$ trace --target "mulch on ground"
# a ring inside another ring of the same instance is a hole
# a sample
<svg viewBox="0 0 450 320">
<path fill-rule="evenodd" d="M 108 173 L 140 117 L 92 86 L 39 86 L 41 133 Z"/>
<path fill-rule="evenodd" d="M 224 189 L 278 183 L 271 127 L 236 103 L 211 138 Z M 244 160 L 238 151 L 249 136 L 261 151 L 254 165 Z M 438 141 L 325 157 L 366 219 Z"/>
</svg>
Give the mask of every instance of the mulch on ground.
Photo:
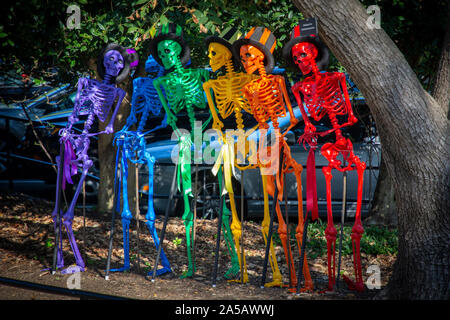
<svg viewBox="0 0 450 320">
<path fill-rule="evenodd" d="M 173 272 L 158 277 L 154 283 L 146 275 L 153 267 L 156 252 L 154 244 L 146 228 L 144 215 L 140 215 L 138 231 L 135 220 L 131 225 L 130 236 L 130 253 L 132 264 L 131 271 L 123 273 L 111 273 L 108 281 L 104 279 L 105 274 L 111 219 L 110 214 L 100 214 L 93 210 L 86 210 L 84 219 L 82 209 L 77 208 L 73 224 L 73 228 L 78 245 L 88 269 L 80 275 L 80 290 L 137 299 L 194 300 L 249 300 L 340 299 L 374 299 L 380 290 L 367 290 L 362 293 L 351 292 L 342 282 L 338 292 L 328 293 L 318 293 L 327 286 L 328 277 L 327 272 L 326 255 L 308 260 L 315 287 L 315 291 L 297 295 L 289 293 L 286 288 L 260 288 L 265 248 L 260 222 L 245 221 L 243 226 L 244 234 L 243 244 L 247 260 L 249 280 L 248 284 L 229 283 L 222 277 L 229 267 L 230 259 L 222 236 L 217 285 L 214 289 L 211 284 L 217 228 L 217 220 L 197 220 L 196 229 L 196 245 L 195 256 L 197 269 L 194 277 L 185 279 L 178 278 L 187 268 L 187 262 L 184 225 L 180 217 L 171 217 L 168 222 L 163 248 L 171 264 Z M 52 266 L 54 237 L 52 214 L 54 203 L 20 194 L 0 194 L 0 276 L 66 288 L 71 275 L 51 274 L 46 269 Z M 362 253 L 363 278 L 365 282 L 371 273 L 365 273 L 368 266 L 376 264 L 381 267 L 381 289 L 386 285 L 391 273 L 395 256 L 387 255 L 367 255 Z M 0 284 L 0 299 L 75 299 L 70 297 L 15 288 Z M 123 262 L 122 231 L 120 216 L 116 222 L 111 268 L 121 267 Z M 282 246 L 275 246 L 277 258 L 284 282 L 288 284 L 288 275 Z M 63 232 L 64 259 L 66 267 L 74 263 L 74 258 L 67 237 Z M 347 276 L 354 278 L 352 256 L 343 256 L 342 269 Z M 157 216 L 156 226 L 159 233 L 163 224 L 163 216 Z M 298 252 L 293 242 L 294 259 L 298 260 Z M 270 266 L 267 273 L 267 282 L 271 281 Z"/>
</svg>

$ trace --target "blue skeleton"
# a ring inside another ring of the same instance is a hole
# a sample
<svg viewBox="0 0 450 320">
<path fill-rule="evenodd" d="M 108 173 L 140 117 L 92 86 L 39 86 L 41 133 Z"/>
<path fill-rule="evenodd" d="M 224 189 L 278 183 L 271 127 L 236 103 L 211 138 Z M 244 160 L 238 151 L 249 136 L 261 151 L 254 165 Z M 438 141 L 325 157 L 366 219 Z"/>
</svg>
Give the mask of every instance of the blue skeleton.
<svg viewBox="0 0 450 320">
<path fill-rule="evenodd" d="M 164 75 L 164 69 L 158 64 L 154 58 L 150 55 L 147 60 L 145 66 L 145 70 L 149 73 L 148 77 L 142 77 L 134 79 L 133 84 L 133 91 L 130 114 L 125 125 L 120 131 L 116 133 L 113 143 L 117 145 L 116 172 L 119 159 L 121 163 L 121 168 L 123 200 L 123 208 L 121 213 L 123 233 L 124 261 L 124 267 L 117 269 L 111 269 L 110 272 L 121 272 L 130 270 L 129 245 L 129 232 L 130 222 L 133 216 L 129 208 L 127 187 L 128 167 L 128 161 L 135 164 L 142 163 L 147 163 L 149 174 L 148 208 L 146 216 L 146 224 L 155 243 L 156 250 L 160 244 L 155 225 L 155 214 L 153 204 L 153 177 L 155 158 L 146 150 L 145 135 L 167 126 L 167 116 L 165 116 L 161 124 L 150 130 L 143 132 L 146 121 L 150 112 L 154 115 L 159 115 L 162 107 L 156 91 L 152 83 L 153 79 Z M 163 268 L 159 269 L 156 274 L 157 276 L 171 271 L 170 264 L 163 250 L 162 249 L 160 257 Z M 140 120 L 136 131 L 130 131 L 129 128 L 138 122 L 137 118 L 140 114 Z M 120 199 L 120 186 L 119 189 L 119 195 L 115 195 Z"/>
</svg>

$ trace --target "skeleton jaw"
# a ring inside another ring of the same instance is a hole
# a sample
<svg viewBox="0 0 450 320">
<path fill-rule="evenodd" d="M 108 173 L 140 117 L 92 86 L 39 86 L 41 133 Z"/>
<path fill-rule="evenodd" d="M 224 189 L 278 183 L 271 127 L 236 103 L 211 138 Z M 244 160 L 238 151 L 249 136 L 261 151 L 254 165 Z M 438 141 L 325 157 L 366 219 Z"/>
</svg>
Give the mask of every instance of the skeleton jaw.
<svg viewBox="0 0 450 320">
<path fill-rule="evenodd" d="M 313 71 L 313 66 L 315 63 L 315 58 L 317 57 L 318 51 L 316 47 L 312 43 L 306 42 L 302 42 L 295 45 L 292 49 L 292 56 L 295 63 L 301 71 L 303 75 L 307 75 Z"/>
<path fill-rule="evenodd" d="M 240 49 L 240 56 L 242 64 L 244 68 L 248 74 L 252 74 L 256 71 L 258 70 L 259 66 L 263 63 L 264 57 L 264 55 L 260 50 L 255 47 L 251 45 L 243 45 Z"/>
<path fill-rule="evenodd" d="M 214 42 L 213 42 L 209 44 L 208 53 L 208 57 L 211 61 L 209 62 L 213 72 L 217 71 L 218 70 L 225 65 L 227 61 L 231 59 L 232 55 L 230 51 L 224 45 Z"/>
<path fill-rule="evenodd" d="M 180 62 L 180 60 L 179 56 L 182 50 L 181 45 L 175 41 L 171 40 L 165 40 L 158 43 L 157 49 L 159 57 L 161 60 L 163 64 L 165 69 L 169 69 L 173 67 Z"/>
<path fill-rule="evenodd" d="M 103 62 L 105 69 L 105 73 L 113 77 L 117 77 L 121 70 L 123 69 L 124 65 L 124 60 L 121 54 L 116 50 L 111 50 L 107 52 L 106 51 Z"/>
</svg>

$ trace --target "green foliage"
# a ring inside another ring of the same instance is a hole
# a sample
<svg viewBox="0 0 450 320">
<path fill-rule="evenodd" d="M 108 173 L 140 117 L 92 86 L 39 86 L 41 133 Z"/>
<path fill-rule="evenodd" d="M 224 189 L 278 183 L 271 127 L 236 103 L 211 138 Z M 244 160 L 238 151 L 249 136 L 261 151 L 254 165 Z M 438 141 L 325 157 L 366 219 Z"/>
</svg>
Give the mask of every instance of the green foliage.
<svg viewBox="0 0 450 320">
<path fill-rule="evenodd" d="M 364 226 L 364 233 L 360 243 L 360 250 L 362 253 L 374 255 L 381 254 L 396 254 L 398 250 L 398 238 L 396 229 L 389 229 L 384 227 L 374 226 Z M 313 258 L 313 259 L 319 256 L 326 256 L 327 252 L 327 245 L 325 237 L 325 229 L 327 224 L 319 219 L 317 222 L 311 223 L 308 226 L 308 234 L 307 251 L 308 257 Z M 351 233 L 352 225 L 343 227 L 342 255 L 350 255 L 353 253 L 352 248 Z M 339 241 L 340 225 L 335 225 L 338 232 L 338 237 L 336 243 L 336 251 L 339 247 Z M 295 237 L 295 228 L 291 232 L 291 239 Z"/>
<path fill-rule="evenodd" d="M 360 252 L 371 255 L 386 254 L 396 254 L 398 250 L 398 240 L 397 229 L 393 229 L 377 226 L 364 226 L 364 233 L 360 243 Z M 307 257 L 313 259 L 320 257 L 326 257 L 327 253 L 327 243 L 325 237 L 325 231 L 327 223 L 319 219 L 315 222 L 308 224 Z M 343 230 L 342 255 L 353 255 L 351 236 L 351 231 L 353 224 L 344 226 Z M 297 247 L 295 233 L 296 224 L 290 224 L 290 239 L 292 248 Z M 274 246 L 282 246 L 278 232 L 274 229 L 272 239 Z M 336 254 L 339 247 L 339 242 L 340 224 L 335 224 L 338 234 L 336 244 Z"/>
<path fill-rule="evenodd" d="M 66 23 L 71 14 L 67 12 L 67 7 L 75 3 L 67 0 L 44 1 L 40 0 L 18 0 L 0 11 L 0 59 L 16 69 L 19 74 L 26 73 L 41 81 L 48 78 L 47 69 L 51 67 L 57 67 L 59 71 L 58 81 L 75 82 L 80 75 L 89 73 L 93 76 L 97 56 L 102 47 L 109 42 L 116 42 L 126 47 L 134 47 L 138 52 L 141 60 L 145 60 L 149 52 L 149 41 L 160 24 L 170 21 L 182 26 L 187 40 L 191 48 L 191 60 L 193 68 L 207 66 L 207 55 L 203 40 L 206 36 L 219 32 L 230 25 L 236 27 L 244 33 L 254 26 L 268 26 L 277 38 L 277 46 L 274 53 L 275 60 L 281 68 L 287 66 L 281 55 L 281 49 L 288 40 L 292 29 L 303 16 L 290 0 L 251 0 L 247 1 L 235 0 L 212 0 L 208 1 L 188 0 L 119 0 L 115 1 L 81 0 L 75 2 L 81 9 L 81 22 L 80 29 L 68 29 Z M 430 81 L 439 57 L 447 13 L 445 0 L 432 1 L 410 0 L 411 1 L 361 0 L 365 6 L 376 4 L 381 8 L 381 25 L 399 47 L 423 83 L 430 87 Z M 329 70 L 343 70 L 338 61 L 331 55 Z M 298 77 L 298 71 L 291 70 L 287 76 Z"/>
</svg>

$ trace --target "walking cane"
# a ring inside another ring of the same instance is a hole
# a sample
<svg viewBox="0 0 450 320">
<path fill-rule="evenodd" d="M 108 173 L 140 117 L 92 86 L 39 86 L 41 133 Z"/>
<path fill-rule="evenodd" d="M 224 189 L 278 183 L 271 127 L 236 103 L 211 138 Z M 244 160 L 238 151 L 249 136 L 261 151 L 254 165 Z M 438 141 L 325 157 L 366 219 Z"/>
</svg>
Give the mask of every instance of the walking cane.
<svg viewBox="0 0 450 320">
<path fill-rule="evenodd" d="M 287 244 L 289 248 L 288 255 L 288 259 L 287 263 L 288 267 L 289 287 L 290 288 L 292 287 L 291 270 L 291 262 L 292 257 L 289 253 L 291 252 L 290 247 L 291 249 L 290 240 L 290 230 L 289 226 L 288 199 L 288 194 L 286 188 L 286 174 L 284 174 L 283 187 L 284 192 L 285 212 L 285 219 L 287 230 Z"/>
<path fill-rule="evenodd" d="M 140 244 L 140 219 L 139 198 L 139 175 L 138 177 L 139 171 L 138 164 L 136 161 L 135 166 L 135 187 L 136 201 L 135 205 L 136 209 L 136 213 L 135 220 L 136 218 L 137 239 L 137 268 L 139 274 L 140 272 L 140 248 L 139 250 Z M 136 153 L 136 158 L 137 156 L 137 151 Z"/>
<path fill-rule="evenodd" d="M 155 258 L 155 261 L 154 268 L 151 281 L 154 282 L 156 277 L 157 267 L 159 262 L 159 258 L 160 256 L 163 243 L 165 237 L 165 233 L 167 225 L 169 213 L 170 205 L 172 201 L 176 188 L 177 167 L 176 163 L 174 170 L 173 177 L 170 190 L 168 201 L 165 212 L 164 220 L 163 225 L 159 239 L 161 240 L 157 249 L 157 254 Z"/>
<path fill-rule="evenodd" d="M 120 161 L 118 161 L 119 156 L 120 152 L 120 144 L 117 148 L 116 161 L 115 169 L 114 190 L 114 196 L 112 214 L 111 227 L 109 243 L 106 269 L 105 276 L 105 280 L 109 280 L 110 265 L 112 252 L 113 240 L 115 224 L 115 216 L 117 210 L 117 206 L 120 201 L 120 185 L 122 178 L 122 174 L 120 165 Z"/>
<path fill-rule="evenodd" d="M 60 145 L 60 152 L 59 163 L 58 174 L 59 180 L 58 178 L 56 189 L 57 187 L 57 201 L 56 205 L 57 217 L 55 232 L 55 245 L 53 255 L 52 275 L 56 273 L 57 257 L 58 250 L 61 240 L 61 221 L 60 208 L 61 194 L 63 174 L 64 164 L 65 142 L 61 142 Z"/>
<path fill-rule="evenodd" d="M 215 253 L 215 260 L 212 277 L 212 288 L 216 287 L 217 274 L 218 264 L 219 255 L 220 243 L 221 234 L 222 222 L 223 206 L 224 196 L 222 190 L 220 190 L 221 196 L 220 194 L 219 211 L 217 230 L 217 237 Z M 221 181 L 222 188 L 225 188 L 224 179 L 224 172 L 222 175 L 222 183 Z"/>
<path fill-rule="evenodd" d="M 244 264 L 243 266 L 244 250 L 243 239 L 244 231 L 243 233 L 244 227 L 244 171 L 241 171 L 241 201 L 240 205 L 241 211 L 241 230 L 240 245 L 241 243 L 240 252 L 241 261 L 240 272 L 240 276 L 241 284 L 245 283 L 244 282 L 243 272 Z"/>
<path fill-rule="evenodd" d="M 278 189 L 276 185 L 276 180 L 275 182 L 275 188 L 273 200 L 272 208 L 270 212 L 270 220 L 268 233 L 266 247 L 265 255 L 264 259 L 263 270 L 260 287 L 263 288 L 266 280 L 267 267 L 270 250 L 270 247 L 273 229 L 274 215 L 275 210 L 278 199 Z M 283 150 L 280 150 L 279 168 L 278 172 L 280 171 L 282 167 L 283 155 Z"/>
<path fill-rule="evenodd" d="M 338 290 L 339 288 L 340 271 L 341 265 L 342 242 L 343 236 L 343 229 L 345 221 L 346 211 L 346 202 L 347 180 L 347 171 L 343 171 L 343 191 L 341 217 L 340 236 L 339 241 L 338 262 L 337 279 L 335 285 Z M 344 166 L 345 164 L 345 159 L 343 162 Z"/>
<path fill-rule="evenodd" d="M 194 215 L 193 220 L 193 230 L 192 234 L 193 246 L 193 259 L 194 271 L 195 273 L 196 259 L 196 225 L 197 207 L 198 187 L 198 164 L 196 164 L 195 167 L 196 174 L 195 175 L 195 180 L 194 184 L 195 188 L 194 193 L 194 202 L 193 211 Z"/>
<path fill-rule="evenodd" d="M 300 258 L 298 265 L 298 272 L 297 279 L 298 279 L 297 283 L 296 294 L 300 294 L 301 283 L 303 275 L 304 263 L 306 246 L 307 238 L 307 232 L 308 224 L 309 212 L 307 209 L 305 215 L 304 220 L 303 231 L 302 240 L 302 244 Z"/>
</svg>

